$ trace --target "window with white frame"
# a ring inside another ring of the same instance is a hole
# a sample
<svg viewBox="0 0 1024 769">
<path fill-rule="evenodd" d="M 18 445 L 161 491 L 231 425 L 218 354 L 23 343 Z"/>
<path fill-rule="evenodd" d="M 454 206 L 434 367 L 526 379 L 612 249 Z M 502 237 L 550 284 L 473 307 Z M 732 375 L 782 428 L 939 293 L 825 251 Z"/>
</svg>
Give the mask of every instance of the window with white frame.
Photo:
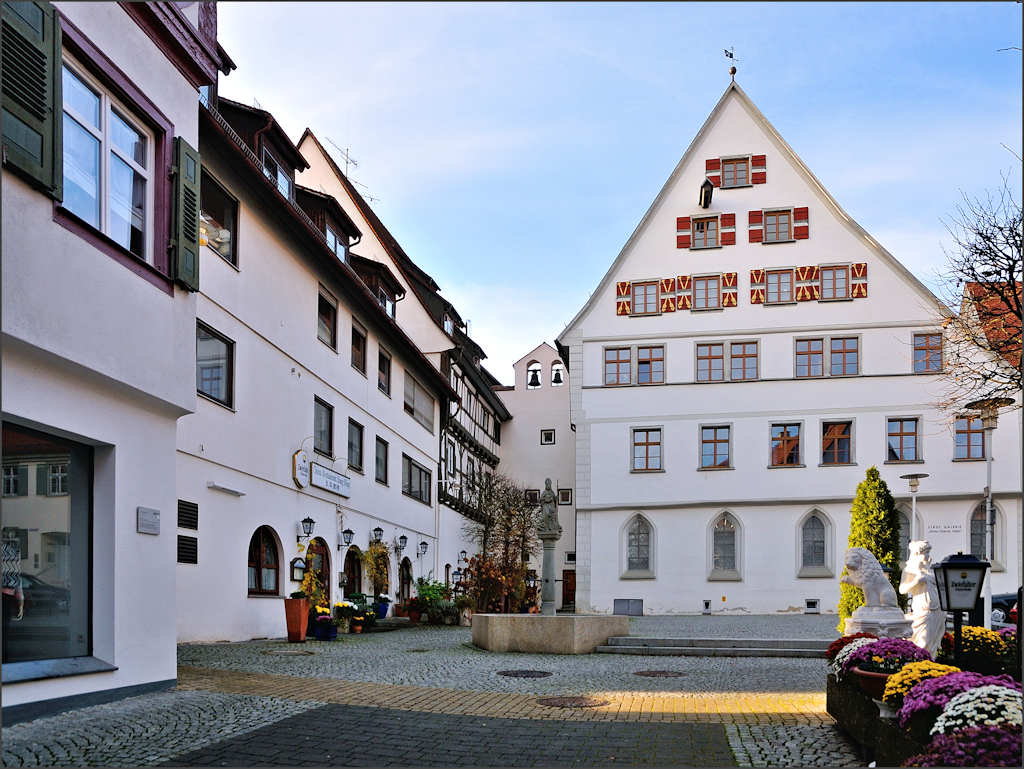
<svg viewBox="0 0 1024 769">
<path fill-rule="evenodd" d="M 18 465 L 3 466 L 3 496 L 18 496 L 20 491 Z"/>
<path fill-rule="evenodd" d="M 120 103 L 73 61 L 65 58 L 62 75 L 63 109 L 63 158 L 64 192 L 63 207 L 139 258 L 153 263 L 151 240 L 154 186 L 153 171 L 154 136 Z"/>
<path fill-rule="evenodd" d="M 346 240 L 338 235 L 336 231 L 329 224 L 325 224 L 325 233 L 328 246 L 333 253 L 342 261 L 345 261 L 347 249 L 346 244 Z"/>
<path fill-rule="evenodd" d="M 278 190 L 287 198 L 292 198 L 292 180 L 288 174 L 286 168 L 280 164 L 268 149 L 264 148 L 263 156 L 264 175 L 277 185 Z"/>
</svg>

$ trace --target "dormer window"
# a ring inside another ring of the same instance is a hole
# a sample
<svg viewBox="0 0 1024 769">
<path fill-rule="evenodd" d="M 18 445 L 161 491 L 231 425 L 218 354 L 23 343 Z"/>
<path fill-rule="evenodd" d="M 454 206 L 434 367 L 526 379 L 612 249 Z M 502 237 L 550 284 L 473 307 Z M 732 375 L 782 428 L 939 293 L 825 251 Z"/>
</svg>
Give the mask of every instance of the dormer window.
<svg viewBox="0 0 1024 769">
<path fill-rule="evenodd" d="M 346 239 L 339 237 L 329 223 L 325 229 L 326 238 L 328 246 L 333 253 L 342 261 L 346 261 L 347 246 L 346 245 Z"/>
<path fill-rule="evenodd" d="M 395 317 L 395 299 L 382 287 L 378 289 L 378 301 L 388 315 L 393 318 Z"/>
<path fill-rule="evenodd" d="M 446 333 L 453 336 L 454 330 L 454 322 L 448 314 L 443 317 L 443 328 Z"/>
<path fill-rule="evenodd" d="M 264 174 L 272 181 L 275 182 L 281 194 L 290 199 L 292 196 L 292 180 L 286 171 L 266 148 L 264 148 L 263 157 Z"/>
</svg>

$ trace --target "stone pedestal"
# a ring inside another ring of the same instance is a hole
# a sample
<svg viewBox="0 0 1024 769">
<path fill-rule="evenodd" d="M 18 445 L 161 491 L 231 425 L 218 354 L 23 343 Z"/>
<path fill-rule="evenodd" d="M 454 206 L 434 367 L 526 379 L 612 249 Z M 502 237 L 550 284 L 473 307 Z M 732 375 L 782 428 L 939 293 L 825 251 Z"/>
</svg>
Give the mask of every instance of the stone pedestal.
<svg viewBox="0 0 1024 769">
<path fill-rule="evenodd" d="M 862 606 L 854 611 L 852 616 L 845 621 L 845 634 L 850 635 L 859 632 L 865 632 L 870 633 L 880 638 L 912 638 L 912 623 L 897 607 L 874 607 Z"/>
<path fill-rule="evenodd" d="M 479 648 L 496 652 L 517 652 L 559 654 L 593 654 L 598 646 L 607 645 L 608 639 L 615 636 L 627 636 L 629 632 L 629 617 L 622 615 L 569 615 L 553 616 L 514 614 L 489 614 L 475 613 L 472 618 L 472 643 Z"/>
<path fill-rule="evenodd" d="M 538 533 L 543 545 L 542 576 L 541 603 L 540 614 L 544 616 L 556 616 L 555 587 L 555 546 L 562 533 L 562 527 L 558 526 L 557 530 L 543 530 Z"/>
</svg>

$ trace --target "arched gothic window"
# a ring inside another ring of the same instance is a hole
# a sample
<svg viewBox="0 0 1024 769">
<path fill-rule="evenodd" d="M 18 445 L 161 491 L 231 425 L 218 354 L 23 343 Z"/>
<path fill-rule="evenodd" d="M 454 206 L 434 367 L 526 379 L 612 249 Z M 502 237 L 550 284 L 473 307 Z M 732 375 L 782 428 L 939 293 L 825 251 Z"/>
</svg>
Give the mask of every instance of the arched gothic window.
<svg viewBox="0 0 1024 769">
<path fill-rule="evenodd" d="M 734 524 L 724 515 L 715 525 L 713 537 L 713 570 L 736 570 L 736 532 Z"/>
<path fill-rule="evenodd" d="M 899 543 L 900 547 L 900 557 L 901 563 L 905 565 L 909 558 L 909 545 L 911 534 L 911 522 L 909 517 L 904 511 L 899 511 L 900 535 Z"/>
<path fill-rule="evenodd" d="M 649 525 L 639 515 L 630 526 L 628 532 L 627 571 L 645 571 L 650 570 L 650 548 L 651 534 Z"/>
<path fill-rule="evenodd" d="M 275 539 L 270 527 L 262 526 L 254 534 L 250 542 L 248 560 L 248 593 L 255 595 L 276 595 L 278 591 L 279 558 Z"/>
<path fill-rule="evenodd" d="M 982 502 L 975 509 L 972 514 L 970 524 L 970 554 L 982 560 L 986 560 L 986 503 Z"/>
<path fill-rule="evenodd" d="M 826 566 L 826 530 L 825 525 L 817 515 L 813 515 L 803 523 L 802 532 L 802 563 L 803 567 Z"/>
</svg>

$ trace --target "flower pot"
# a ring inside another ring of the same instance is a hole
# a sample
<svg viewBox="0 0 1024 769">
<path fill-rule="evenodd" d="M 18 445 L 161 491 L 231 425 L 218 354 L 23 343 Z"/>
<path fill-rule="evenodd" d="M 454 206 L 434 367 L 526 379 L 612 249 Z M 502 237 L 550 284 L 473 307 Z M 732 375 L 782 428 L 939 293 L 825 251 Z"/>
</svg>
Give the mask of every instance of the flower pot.
<svg viewBox="0 0 1024 769">
<path fill-rule="evenodd" d="M 348 634 L 350 631 L 350 618 L 340 618 L 336 620 L 337 624 L 337 630 L 338 634 Z"/>
<path fill-rule="evenodd" d="M 337 627 L 332 622 L 323 622 L 317 621 L 315 624 L 315 638 L 319 641 L 332 641 L 336 639 L 337 635 Z"/>
<path fill-rule="evenodd" d="M 404 617 L 408 617 L 408 610 L 404 606 L 400 604 L 396 604 L 394 611 L 394 616 L 400 618 Z"/>
<path fill-rule="evenodd" d="M 362 630 L 362 624 L 351 624 L 350 627 L 352 633 L 357 634 L 361 634 Z"/>
<path fill-rule="evenodd" d="M 419 624 L 422 614 L 420 611 L 410 610 L 408 612 L 408 617 L 413 624 Z"/>
<path fill-rule="evenodd" d="M 288 642 L 305 642 L 308 620 L 308 600 L 304 598 L 300 599 L 288 598 L 284 600 L 288 638 Z"/>
<path fill-rule="evenodd" d="M 855 666 L 854 671 L 857 675 L 862 689 L 874 699 L 878 700 L 882 700 L 887 679 L 892 674 L 886 673 L 879 673 L 863 670 Z"/>
<path fill-rule="evenodd" d="M 377 619 L 385 619 L 387 615 L 389 606 L 389 602 L 382 602 L 377 604 L 376 608 L 377 612 Z"/>
</svg>

